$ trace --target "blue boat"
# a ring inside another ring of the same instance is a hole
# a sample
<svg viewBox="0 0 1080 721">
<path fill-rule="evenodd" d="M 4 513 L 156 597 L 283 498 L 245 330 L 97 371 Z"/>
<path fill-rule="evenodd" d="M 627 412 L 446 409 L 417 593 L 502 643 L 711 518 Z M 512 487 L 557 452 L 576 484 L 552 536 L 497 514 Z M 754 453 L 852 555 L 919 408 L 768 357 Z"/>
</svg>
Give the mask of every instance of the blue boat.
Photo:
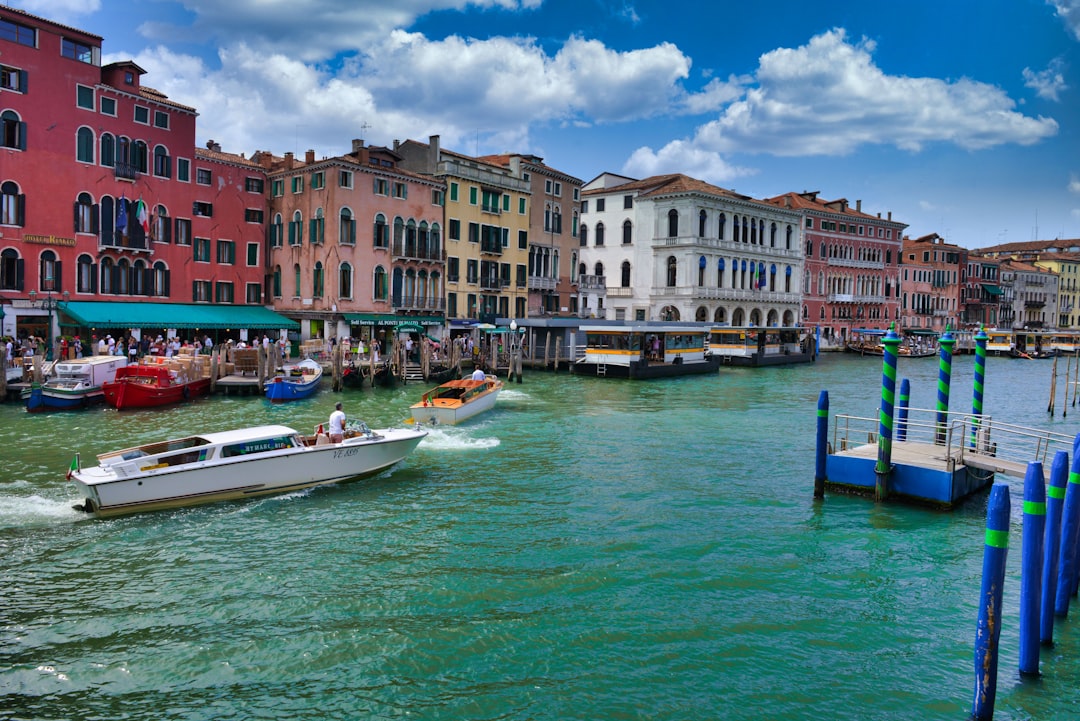
<svg viewBox="0 0 1080 721">
<path fill-rule="evenodd" d="M 282 402 L 302 399 L 313 395 L 317 390 L 323 373 L 322 368 L 316 361 L 306 359 L 295 364 L 285 366 L 271 379 L 267 380 L 265 390 L 267 398 L 273 402 Z"/>
<path fill-rule="evenodd" d="M 117 370 L 128 365 L 125 357 L 104 355 L 54 363 L 50 375 L 44 384 L 34 384 L 22 394 L 27 410 L 31 412 L 82 408 L 104 401 L 103 384 L 114 380 Z"/>
</svg>

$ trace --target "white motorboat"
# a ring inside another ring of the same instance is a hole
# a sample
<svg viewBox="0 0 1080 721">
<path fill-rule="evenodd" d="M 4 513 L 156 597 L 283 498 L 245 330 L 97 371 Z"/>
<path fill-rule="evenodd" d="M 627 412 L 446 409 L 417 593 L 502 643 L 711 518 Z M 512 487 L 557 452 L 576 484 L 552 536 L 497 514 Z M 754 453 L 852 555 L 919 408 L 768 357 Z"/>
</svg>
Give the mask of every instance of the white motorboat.
<svg viewBox="0 0 1080 721">
<path fill-rule="evenodd" d="M 493 375 L 487 375 L 483 381 L 470 378 L 449 381 L 424 394 L 420 402 L 413 404 L 410 408 L 414 420 L 422 423 L 451 425 L 461 422 L 493 407 L 499 393 L 503 387 L 503 382 Z"/>
<path fill-rule="evenodd" d="M 77 509 L 100 515 L 108 515 L 182 506 L 286 492 L 368 476 L 396 464 L 414 450 L 427 432 L 418 428 L 393 428 L 372 430 L 362 424 L 349 426 L 342 442 L 333 444 L 323 432 L 306 436 L 287 426 L 271 425 L 204 434 L 142 445 L 98 455 L 98 466 L 82 469 L 77 455 L 67 476 L 76 484 L 85 501 Z"/>
</svg>

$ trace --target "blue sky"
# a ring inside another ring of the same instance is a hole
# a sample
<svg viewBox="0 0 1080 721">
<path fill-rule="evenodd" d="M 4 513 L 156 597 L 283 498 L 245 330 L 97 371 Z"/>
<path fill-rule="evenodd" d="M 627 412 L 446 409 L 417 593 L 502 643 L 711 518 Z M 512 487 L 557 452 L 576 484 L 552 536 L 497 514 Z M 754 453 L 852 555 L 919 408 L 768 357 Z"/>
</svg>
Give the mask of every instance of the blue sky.
<svg viewBox="0 0 1080 721">
<path fill-rule="evenodd" d="M 909 236 L 937 233 L 969 249 L 1005 242 L 1080 236 L 1080 0 L 911 0 L 907 3 L 649 0 L 7 0 L 15 7 L 102 35 L 104 62 L 132 59 L 149 72 L 143 82 L 200 111 L 198 142 L 214 139 L 230 152 L 315 150 L 319 157 L 347 152 L 354 137 L 378 146 L 439 133 L 444 147 L 466 153 L 529 152 L 586 181 L 607 170 L 635 177 L 678 171 L 760 199 L 791 191 L 818 190 L 825 199 L 862 200 L 863 210 L 907 223 Z"/>
</svg>

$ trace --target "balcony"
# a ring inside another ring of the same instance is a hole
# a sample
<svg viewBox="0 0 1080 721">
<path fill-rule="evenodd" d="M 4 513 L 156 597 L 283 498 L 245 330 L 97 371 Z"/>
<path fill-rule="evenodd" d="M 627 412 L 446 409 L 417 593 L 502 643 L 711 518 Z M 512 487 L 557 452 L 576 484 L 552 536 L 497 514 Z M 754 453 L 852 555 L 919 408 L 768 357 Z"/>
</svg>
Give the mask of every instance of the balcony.
<svg viewBox="0 0 1080 721">
<path fill-rule="evenodd" d="M 555 290 L 559 279 L 537 276 L 529 276 L 528 278 L 528 286 L 530 290 L 545 291 Z"/>
<path fill-rule="evenodd" d="M 500 291 L 504 288 L 509 286 L 509 281 L 504 281 L 498 278 L 481 278 L 479 281 L 479 286 L 481 290 Z"/>
<path fill-rule="evenodd" d="M 120 180 L 126 180 L 134 182 L 139 174 L 137 167 L 133 163 L 120 162 L 116 162 L 114 169 L 114 178 Z"/>
<path fill-rule="evenodd" d="M 439 261 L 445 261 L 445 252 L 439 249 L 431 249 L 418 246 L 418 244 L 400 240 L 393 241 L 392 253 L 395 258 L 420 260 Z"/>
<path fill-rule="evenodd" d="M 578 285 L 579 291 L 603 291 L 606 287 L 606 276 L 583 275 L 578 277 Z"/>
<path fill-rule="evenodd" d="M 691 286 L 662 286 L 652 288 L 650 292 L 651 297 L 665 299 L 722 300 L 747 301 L 755 301 L 771 303 L 786 303 L 797 304 L 800 300 L 800 296 L 796 293 L 791 293 L 761 289 L 744 289 Z M 608 288 L 608 295 L 612 295 L 612 289 Z"/>
<path fill-rule="evenodd" d="M 884 262 L 880 261 L 872 261 L 841 258 L 827 258 L 827 265 L 837 267 L 841 267 L 884 270 L 886 266 Z"/>
<path fill-rule="evenodd" d="M 1024 309 L 1040 309 L 1045 307 L 1046 303 L 1042 300 L 1028 300 L 1024 302 Z"/>
</svg>

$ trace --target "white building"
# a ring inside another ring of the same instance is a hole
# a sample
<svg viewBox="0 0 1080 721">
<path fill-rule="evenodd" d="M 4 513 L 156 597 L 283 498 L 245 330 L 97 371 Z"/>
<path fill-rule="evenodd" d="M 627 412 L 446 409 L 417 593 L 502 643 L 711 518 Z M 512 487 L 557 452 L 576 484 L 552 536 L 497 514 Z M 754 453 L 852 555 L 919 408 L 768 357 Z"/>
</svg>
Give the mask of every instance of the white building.
<svg viewBox="0 0 1080 721">
<path fill-rule="evenodd" d="M 682 320 L 737 325 L 795 326 L 798 321 L 803 273 L 801 214 L 782 208 L 679 174 L 656 176 L 639 181 L 606 172 L 583 186 L 580 237 L 579 289 L 582 316 L 618 320 Z"/>
</svg>

